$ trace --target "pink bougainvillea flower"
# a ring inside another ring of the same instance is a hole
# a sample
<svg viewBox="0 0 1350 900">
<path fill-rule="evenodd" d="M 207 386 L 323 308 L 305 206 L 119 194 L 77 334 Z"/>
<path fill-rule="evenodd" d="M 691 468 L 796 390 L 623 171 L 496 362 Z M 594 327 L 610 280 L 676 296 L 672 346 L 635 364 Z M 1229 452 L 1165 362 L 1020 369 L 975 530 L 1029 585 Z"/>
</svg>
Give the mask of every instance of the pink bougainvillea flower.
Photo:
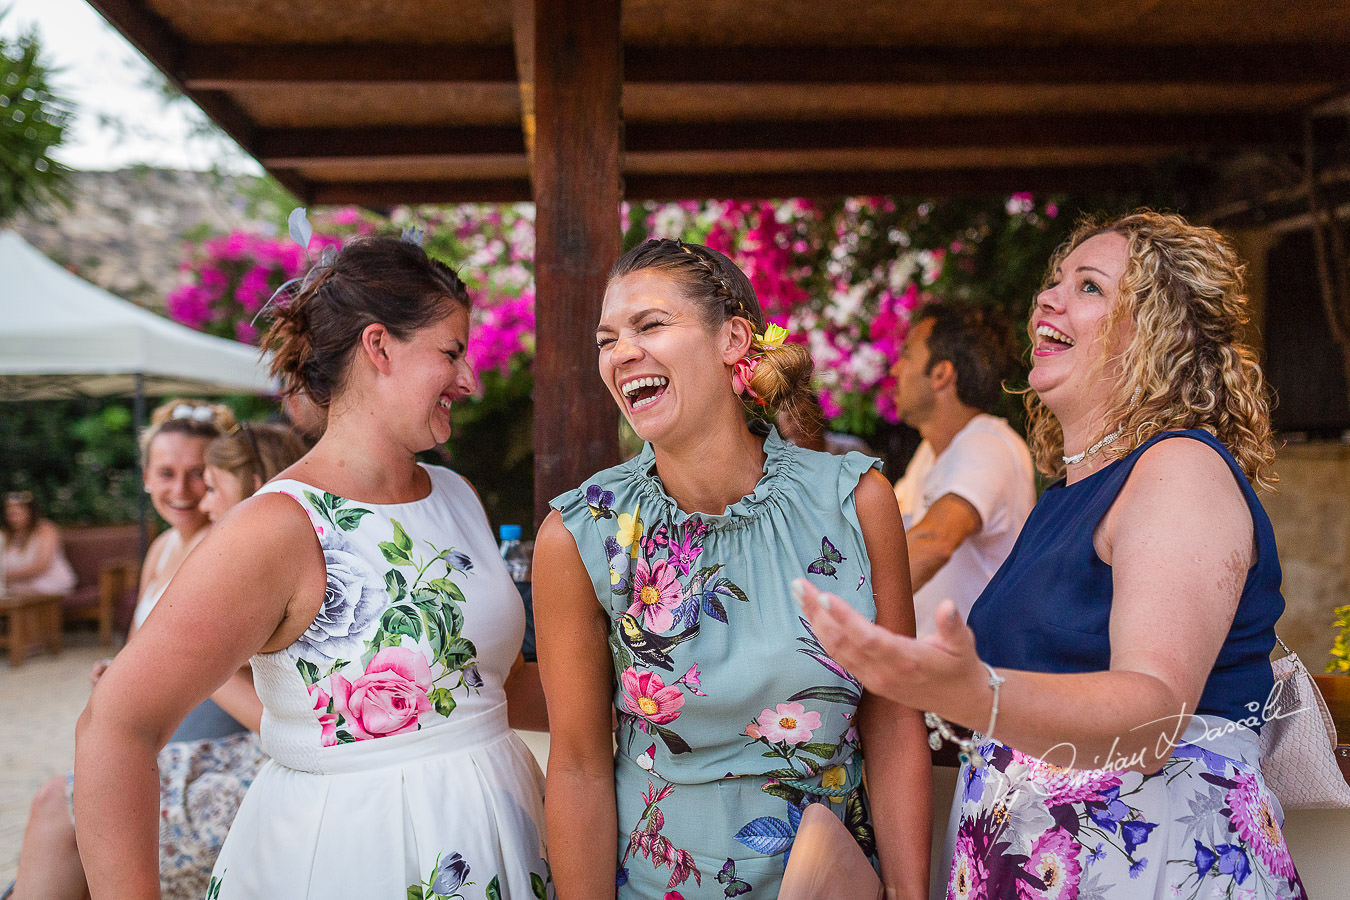
<svg viewBox="0 0 1350 900">
<path fill-rule="evenodd" d="M 645 559 L 638 559 L 636 566 L 633 588 L 633 602 L 628 610 L 629 614 L 643 619 L 647 630 L 663 634 L 673 626 L 673 611 L 679 604 L 683 592 L 677 580 L 677 570 L 664 559 L 650 566 Z"/>
<path fill-rule="evenodd" d="M 799 744 L 809 741 L 814 731 L 822 726 L 822 721 L 818 712 L 805 710 L 804 706 L 799 702 L 778 703 L 774 710 L 764 709 L 752 724 L 747 726 L 746 734 L 757 739 L 761 736 L 771 742 L 783 741 L 789 744 Z"/>
<path fill-rule="evenodd" d="M 639 672 L 633 667 L 629 667 L 621 674 L 621 685 L 626 707 L 632 713 L 655 724 L 663 725 L 673 721 L 678 717 L 686 698 L 676 685 L 667 686 L 659 674 L 651 672 Z"/>
<path fill-rule="evenodd" d="M 380 650 L 371 660 L 364 673 L 353 682 L 335 673 L 331 679 L 335 708 L 345 716 L 357 740 L 374 738 L 414 731 L 419 728 L 419 717 L 433 709 L 427 695 L 432 685 L 430 669 L 424 655 L 408 648 L 395 647 Z"/>
</svg>

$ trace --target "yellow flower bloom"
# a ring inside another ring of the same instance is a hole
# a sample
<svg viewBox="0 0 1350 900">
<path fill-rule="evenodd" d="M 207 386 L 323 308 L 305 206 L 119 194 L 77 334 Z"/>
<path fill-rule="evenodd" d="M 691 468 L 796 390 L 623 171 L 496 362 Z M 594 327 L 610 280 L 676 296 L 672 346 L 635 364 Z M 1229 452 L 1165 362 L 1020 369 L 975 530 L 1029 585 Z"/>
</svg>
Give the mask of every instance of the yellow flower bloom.
<svg viewBox="0 0 1350 900">
<path fill-rule="evenodd" d="M 776 324 L 769 324 L 766 329 L 763 335 L 755 335 L 761 345 L 765 347 L 776 347 L 781 346 L 790 333 L 786 329 Z"/>
<path fill-rule="evenodd" d="M 622 547 L 631 547 L 631 558 L 636 558 L 639 551 L 639 543 L 643 532 L 643 528 L 640 518 L 640 506 L 632 514 L 624 513 L 619 514 L 617 518 L 617 525 L 616 540 Z"/>
<path fill-rule="evenodd" d="M 835 789 L 842 788 L 847 782 L 847 773 L 845 767 L 841 765 L 829 768 L 822 773 L 821 779 L 822 787 L 828 789 Z M 841 803 L 846 798 L 830 796 L 829 800 L 833 803 Z"/>
</svg>

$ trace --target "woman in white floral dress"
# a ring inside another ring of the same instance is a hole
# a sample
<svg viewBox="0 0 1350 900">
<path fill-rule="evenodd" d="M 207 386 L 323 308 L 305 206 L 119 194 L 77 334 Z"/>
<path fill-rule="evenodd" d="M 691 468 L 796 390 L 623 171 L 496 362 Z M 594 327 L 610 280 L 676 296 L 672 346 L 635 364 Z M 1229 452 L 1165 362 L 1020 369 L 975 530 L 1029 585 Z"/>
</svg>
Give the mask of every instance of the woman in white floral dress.
<svg viewBox="0 0 1350 900">
<path fill-rule="evenodd" d="M 542 833 L 542 780 L 536 764 L 506 722 L 507 682 L 518 667 L 524 613 L 472 487 L 450 470 L 419 465 L 414 455 L 449 438 L 451 404 L 475 389 L 467 362 L 468 296 L 455 274 L 411 243 L 378 238 L 357 240 L 313 269 L 277 315 L 267 339 L 276 372 L 329 410 L 327 431 L 311 453 L 223 520 L 176 577 L 157 612 L 104 676 L 80 722 L 77 738 L 77 833 L 94 897 L 157 897 L 154 870 L 153 755 L 178 718 L 249 658 L 263 705 L 262 741 L 270 757 L 240 809 L 207 891 L 210 898 L 542 898 L 551 894 Z"/>
</svg>

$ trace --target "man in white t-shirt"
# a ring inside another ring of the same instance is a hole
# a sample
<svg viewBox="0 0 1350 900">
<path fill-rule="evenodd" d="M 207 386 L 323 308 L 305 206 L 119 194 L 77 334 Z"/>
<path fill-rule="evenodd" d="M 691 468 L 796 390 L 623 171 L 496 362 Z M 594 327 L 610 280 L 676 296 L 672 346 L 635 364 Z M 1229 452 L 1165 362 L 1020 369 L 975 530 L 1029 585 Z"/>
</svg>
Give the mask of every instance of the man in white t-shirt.
<svg viewBox="0 0 1350 900">
<path fill-rule="evenodd" d="M 1014 371 L 1018 361 L 1016 340 L 1007 319 L 992 309 L 952 303 L 934 303 L 917 311 L 892 374 L 897 378 L 896 397 L 901 419 L 918 430 L 924 439 L 895 488 L 905 525 L 919 638 L 935 632 L 934 612 L 941 599 L 951 597 L 964 617 L 1008 554 L 1035 501 L 1032 461 L 1025 443 L 1004 419 L 989 415 L 1002 391 L 1002 381 Z"/>
</svg>

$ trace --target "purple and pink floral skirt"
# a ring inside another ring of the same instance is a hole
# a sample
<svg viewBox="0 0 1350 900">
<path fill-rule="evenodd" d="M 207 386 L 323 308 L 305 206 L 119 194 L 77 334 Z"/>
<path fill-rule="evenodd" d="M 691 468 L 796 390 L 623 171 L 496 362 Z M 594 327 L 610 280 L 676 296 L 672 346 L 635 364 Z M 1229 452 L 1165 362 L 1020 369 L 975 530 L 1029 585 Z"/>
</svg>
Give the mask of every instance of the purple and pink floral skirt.
<svg viewBox="0 0 1350 900">
<path fill-rule="evenodd" d="M 1282 833 L 1282 813 L 1259 773 L 1256 735 L 1247 729 L 1205 740 L 1205 724 L 1193 721 L 1161 772 L 1147 776 L 1137 772 L 1061 768 L 993 741 L 984 742 L 981 751 L 989 764 L 979 769 L 965 763 L 959 775 L 953 815 L 957 820 L 947 897 L 951 900 L 987 900 L 991 898 L 1078 900 L 1124 898 L 1307 898 Z M 1206 723 L 1215 731 L 1219 720 Z"/>
</svg>

